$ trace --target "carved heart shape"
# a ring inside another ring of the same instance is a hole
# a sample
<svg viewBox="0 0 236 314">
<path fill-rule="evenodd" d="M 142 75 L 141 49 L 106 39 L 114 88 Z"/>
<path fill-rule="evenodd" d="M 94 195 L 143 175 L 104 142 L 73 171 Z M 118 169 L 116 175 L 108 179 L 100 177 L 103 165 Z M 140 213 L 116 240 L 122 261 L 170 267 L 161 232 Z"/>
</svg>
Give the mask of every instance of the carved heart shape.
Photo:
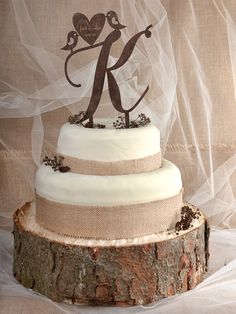
<svg viewBox="0 0 236 314">
<path fill-rule="evenodd" d="M 95 42 L 99 36 L 104 26 L 106 18 L 104 14 L 100 13 L 93 16 L 90 21 L 89 21 L 87 17 L 81 13 L 75 13 L 73 17 L 73 24 L 75 28 L 78 33 L 85 41 L 91 45 L 95 43 Z"/>
</svg>

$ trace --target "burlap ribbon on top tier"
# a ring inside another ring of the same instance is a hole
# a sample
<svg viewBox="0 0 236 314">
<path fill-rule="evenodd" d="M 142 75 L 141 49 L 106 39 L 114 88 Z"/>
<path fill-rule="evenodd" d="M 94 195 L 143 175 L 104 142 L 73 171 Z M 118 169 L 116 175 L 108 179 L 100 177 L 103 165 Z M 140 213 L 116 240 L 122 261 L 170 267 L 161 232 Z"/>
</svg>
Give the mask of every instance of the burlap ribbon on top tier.
<svg viewBox="0 0 236 314">
<path fill-rule="evenodd" d="M 161 151 L 156 154 L 137 159 L 108 162 L 89 160 L 82 159 L 65 155 L 63 155 L 64 159 L 63 164 L 70 167 L 71 172 L 89 175 L 98 175 L 102 176 L 109 175 L 118 175 L 139 173 L 153 171 L 161 167 Z"/>
<path fill-rule="evenodd" d="M 109 240 L 134 238 L 152 234 L 172 229 L 180 217 L 180 210 L 182 206 L 182 189 L 179 194 L 169 198 L 140 204 L 112 206 L 95 206 L 73 205 L 64 204 L 48 200 L 36 194 L 36 220 L 39 225 L 49 230 L 57 233 L 63 235 L 80 238 L 88 238 Z"/>
</svg>

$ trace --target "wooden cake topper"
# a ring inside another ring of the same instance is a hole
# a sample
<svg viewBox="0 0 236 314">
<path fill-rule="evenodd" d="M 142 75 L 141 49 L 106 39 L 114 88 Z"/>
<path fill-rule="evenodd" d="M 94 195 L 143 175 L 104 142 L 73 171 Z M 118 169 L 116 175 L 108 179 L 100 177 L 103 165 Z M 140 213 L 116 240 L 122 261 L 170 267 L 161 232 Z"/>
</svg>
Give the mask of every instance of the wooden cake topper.
<svg viewBox="0 0 236 314">
<path fill-rule="evenodd" d="M 89 126 L 93 128 L 93 116 L 99 105 L 103 90 L 105 77 L 107 75 L 109 93 L 112 104 L 117 111 L 125 114 L 125 127 L 129 129 L 130 125 L 129 114 L 133 109 L 137 107 L 149 89 L 148 85 L 143 93 L 132 107 L 128 109 L 123 109 L 119 87 L 112 72 L 121 67 L 127 62 L 131 55 L 140 36 L 144 35 L 148 38 L 151 37 L 150 29 L 152 25 L 147 26 L 145 30 L 136 34 L 126 43 L 120 56 L 116 63 L 112 66 L 108 66 L 108 60 L 111 48 L 114 42 L 116 42 L 121 36 L 121 32 L 120 30 L 126 27 L 120 23 L 117 15 L 114 11 L 110 11 L 105 15 L 100 13 L 93 16 L 89 22 L 87 17 L 81 13 L 75 13 L 73 17 L 73 23 L 75 30 L 69 32 L 67 36 L 67 44 L 61 49 L 66 50 L 71 50 L 65 61 L 64 69 L 66 78 L 71 85 L 75 87 L 81 87 L 81 84 L 73 82 L 69 77 L 67 68 L 70 58 L 77 53 L 97 47 L 101 45 L 101 50 L 98 59 L 94 79 L 91 98 L 87 109 L 84 116 L 82 117 L 80 122 L 87 120 L 89 120 Z M 95 44 L 105 24 L 106 20 L 112 29 L 111 33 L 106 37 L 104 41 Z M 75 50 L 78 43 L 79 36 L 90 45 Z"/>
</svg>

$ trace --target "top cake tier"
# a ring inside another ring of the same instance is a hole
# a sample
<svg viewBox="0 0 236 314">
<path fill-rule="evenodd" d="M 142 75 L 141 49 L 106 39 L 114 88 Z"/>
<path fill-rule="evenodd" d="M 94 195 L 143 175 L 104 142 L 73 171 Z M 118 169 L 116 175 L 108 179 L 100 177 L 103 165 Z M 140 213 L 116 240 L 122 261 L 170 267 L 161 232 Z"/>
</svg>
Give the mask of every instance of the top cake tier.
<svg viewBox="0 0 236 314">
<path fill-rule="evenodd" d="M 160 151 L 160 135 L 159 131 L 155 126 L 150 124 L 139 128 L 121 129 L 116 129 L 112 127 L 112 120 L 105 119 L 101 119 L 94 122 L 105 124 L 106 128 L 102 129 L 94 128 L 86 128 L 81 125 L 77 125 L 66 123 L 61 128 L 58 140 L 57 149 L 57 153 L 58 153 L 64 156 L 68 156 L 84 160 L 88 160 L 104 162 L 116 162 L 130 160 L 142 159 L 148 157 L 157 155 Z"/>
</svg>

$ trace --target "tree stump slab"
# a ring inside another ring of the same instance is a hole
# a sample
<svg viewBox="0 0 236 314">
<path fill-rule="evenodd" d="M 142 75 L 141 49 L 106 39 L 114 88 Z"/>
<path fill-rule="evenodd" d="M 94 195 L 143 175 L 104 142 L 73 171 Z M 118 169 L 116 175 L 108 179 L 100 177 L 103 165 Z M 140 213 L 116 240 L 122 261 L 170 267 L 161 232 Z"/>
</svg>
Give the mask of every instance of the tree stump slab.
<svg viewBox="0 0 236 314">
<path fill-rule="evenodd" d="M 202 281 L 204 274 L 207 270 L 207 265 L 209 254 L 208 244 L 209 234 L 209 227 L 205 217 L 202 213 L 197 222 L 189 230 L 179 231 L 178 235 L 174 230 L 160 234 L 153 238 L 144 238 L 141 242 L 130 244 L 129 242 L 117 245 L 100 245 L 85 239 L 79 241 L 75 238 L 67 238 L 57 235 L 38 226 L 35 221 L 35 207 L 33 203 L 26 203 L 23 207 L 17 210 L 14 215 L 14 237 L 15 241 L 14 252 L 14 275 L 21 284 L 38 292 L 57 302 L 73 303 L 77 304 L 129 306 L 149 304 L 169 296 L 186 291 L 193 288 Z"/>
</svg>

